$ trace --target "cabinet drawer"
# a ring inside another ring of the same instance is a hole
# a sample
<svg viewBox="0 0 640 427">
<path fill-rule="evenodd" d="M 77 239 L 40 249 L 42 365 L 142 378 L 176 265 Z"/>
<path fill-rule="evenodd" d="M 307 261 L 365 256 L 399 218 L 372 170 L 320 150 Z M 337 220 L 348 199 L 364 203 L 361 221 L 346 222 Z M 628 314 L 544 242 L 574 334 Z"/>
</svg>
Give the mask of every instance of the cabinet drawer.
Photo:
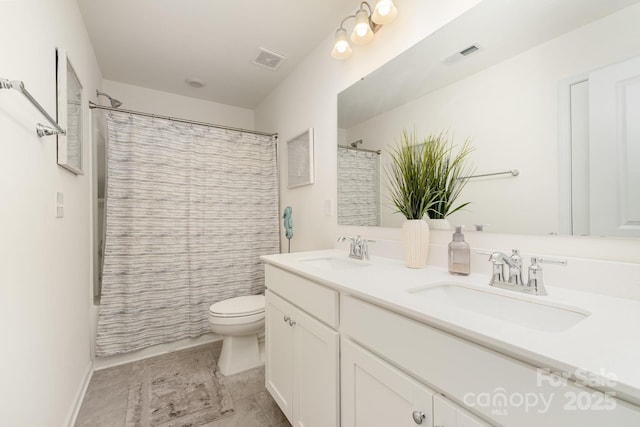
<svg viewBox="0 0 640 427">
<path fill-rule="evenodd" d="M 341 332 L 385 359 L 435 388 L 457 403 L 476 413 L 503 425 L 528 426 L 554 425 L 563 426 L 596 426 L 609 425 L 619 427 L 640 425 L 640 408 L 634 406 L 592 389 L 566 381 L 562 384 L 535 367 L 377 306 L 349 296 L 343 296 L 340 303 Z"/>
<path fill-rule="evenodd" d="M 286 271 L 272 265 L 267 264 L 265 267 L 265 282 L 267 288 L 283 297 L 314 317 L 333 328 L 337 330 L 338 322 L 338 292 L 310 280 Z"/>
</svg>

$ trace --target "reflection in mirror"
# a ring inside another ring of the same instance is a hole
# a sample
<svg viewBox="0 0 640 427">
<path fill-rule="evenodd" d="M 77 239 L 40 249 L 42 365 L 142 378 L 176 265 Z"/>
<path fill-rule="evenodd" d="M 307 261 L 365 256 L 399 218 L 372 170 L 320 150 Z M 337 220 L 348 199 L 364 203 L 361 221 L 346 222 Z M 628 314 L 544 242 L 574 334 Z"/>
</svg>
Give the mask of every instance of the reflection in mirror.
<svg viewBox="0 0 640 427">
<path fill-rule="evenodd" d="M 640 136 L 630 120 L 625 132 L 630 135 L 624 142 L 613 143 L 617 134 L 595 129 L 603 116 L 611 116 L 612 109 L 591 113 L 588 104 L 609 105 L 593 99 L 594 84 L 611 88 L 611 83 L 589 78 L 610 66 L 640 55 L 640 5 L 637 0 L 606 2 L 599 0 L 579 0 L 528 2 L 510 2 L 502 0 L 485 0 L 466 13 L 338 95 L 338 143 L 343 146 L 362 139 L 361 148 L 380 151 L 381 171 L 389 158 L 389 151 L 404 129 L 415 129 L 420 138 L 446 129 L 459 144 L 469 137 L 475 149 L 469 159 L 478 174 L 518 170 L 518 176 L 507 174 L 470 179 L 460 199 L 472 201 L 465 211 L 456 213 L 449 219 L 452 225 L 463 224 L 474 230 L 474 224 L 483 224 L 485 231 L 527 234 L 581 234 L 639 236 L 640 222 L 639 177 L 631 163 L 606 166 L 588 152 L 603 152 L 616 159 L 630 158 L 639 151 Z M 380 174 L 379 224 L 388 227 L 401 226 L 403 217 L 393 212 L 385 192 L 384 174 Z M 626 117 L 637 117 L 640 103 L 640 87 L 634 82 L 626 92 Z M 608 194 L 624 194 L 620 198 L 606 202 L 608 206 L 597 206 L 591 200 L 593 191 L 605 185 L 605 177 L 613 177 L 613 183 L 606 181 Z M 608 229 L 599 228 L 593 223 L 603 220 L 603 216 L 623 217 L 626 222 L 610 225 Z M 640 69 L 626 76 L 628 81 L 639 82 Z M 573 202 L 572 197 L 579 197 L 576 182 L 582 183 L 582 201 Z M 584 106 L 580 112 L 570 109 L 581 99 Z M 459 53 L 474 45 L 477 50 L 467 56 Z M 349 164 L 342 161 L 338 166 L 340 176 Z M 608 100 L 616 91 L 603 89 Z M 578 82 L 586 83 L 581 90 L 574 87 Z M 593 175 L 595 169 L 603 171 L 604 175 Z M 573 221 L 583 224 L 574 230 Z M 603 141 L 605 149 L 596 148 Z"/>
<path fill-rule="evenodd" d="M 338 220 L 341 225 L 380 226 L 380 151 L 368 150 L 357 147 L 362 141 L 353 141 L 349 146 L 339 145 L 337 154 L 338 168 Z"/>
</svg>

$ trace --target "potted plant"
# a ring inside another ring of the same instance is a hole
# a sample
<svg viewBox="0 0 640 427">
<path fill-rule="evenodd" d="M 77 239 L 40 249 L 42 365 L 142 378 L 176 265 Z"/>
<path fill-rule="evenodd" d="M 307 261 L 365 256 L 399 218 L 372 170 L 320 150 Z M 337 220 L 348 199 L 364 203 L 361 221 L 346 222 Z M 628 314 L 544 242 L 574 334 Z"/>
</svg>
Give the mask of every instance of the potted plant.
<svg viewBox="0 0 640 427">
<path fill-rule="evenodd" d="M 421 149 L 414 132 L 410 134 L 404 129 L 400 141 L 400 143 L 391 152 L 391 159 L 386 169 L 389 193 L 391 201 L 397 210 L 405 216 L 406 220 L 402 226 L 403 246 L 406 265 L 411 268 L 424 268 L 427 262 L 429 243 L 429 226 L 423 218 L 433 203 L 433 190 L 431 186 L 432 180 L 428 179 L 430 166 L 427 151 Z"/>
<path fill-rule="evenodd" d="M 468 180 L 463 178 L 472 174 L 472 167 L 468 165 L 467 160 L 469 154 L 473 149 L 468 138 L 459 150 L 455 150 L 456 146 L 450 141 L 446 132 L 442 132 L 427 137 L 421 146 L 424 151 L 425 162 L 428 163 L 427 176 L 428 186 L 432 191 L 429 205 L 427 212 L 431 229 L 450 229 L 447 217 L 468 205 L 471 202 L 465 202 L 454 206 Z"/>
<path fill-rule="evenodd" d="M 466 158 L 472 150 L 468 139 L 458 152 L 454 152 L 455 147 L 449 141 L 446 133 L 431 135 L 419 143 L 414 131 L 410 134 L 404 129 L 399 144 L 391 152 L 391 160 L 386 170 L 390 200 L 397 210 L 407 218 L 402 227 L 403 246 L 406 265 L 411 268 L 424 268 L 427 262 L 429 245 L 429 224 L 425 221 L 425 217 L 431 221 L 435 221 L 433 228 L 450 228 L 438 224 L 439 220 L 446 220 L 447 216 L 467 206 L 469 201 L 453 207 L 467 181 L 461 178 L 471 172 L 466 163 Z"/>
</svg>

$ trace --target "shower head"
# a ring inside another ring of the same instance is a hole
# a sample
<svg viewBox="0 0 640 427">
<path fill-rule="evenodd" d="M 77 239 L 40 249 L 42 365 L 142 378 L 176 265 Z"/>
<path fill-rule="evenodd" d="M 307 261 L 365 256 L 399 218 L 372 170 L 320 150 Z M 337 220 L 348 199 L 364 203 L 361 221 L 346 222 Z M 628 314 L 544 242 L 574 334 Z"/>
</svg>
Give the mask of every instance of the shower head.
<svg viewBox="0 0 640 427">
<path fill-rule="evenodd" d="M 109 95 L 105 93 L 98 90 L 96 90 L 96 93 L 98 97 L 100 96 L 104 96 L 108 98 L 113 108 L 119 108 L 122 104 L 122 102 L 118 100 L 113 98 Z"/>
</svg>

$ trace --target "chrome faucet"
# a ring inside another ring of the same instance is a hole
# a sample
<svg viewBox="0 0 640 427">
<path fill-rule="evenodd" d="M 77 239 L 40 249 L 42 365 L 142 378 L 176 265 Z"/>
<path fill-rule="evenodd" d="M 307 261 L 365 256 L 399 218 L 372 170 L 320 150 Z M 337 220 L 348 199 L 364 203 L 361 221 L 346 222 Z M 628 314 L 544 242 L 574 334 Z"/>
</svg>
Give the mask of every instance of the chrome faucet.
<svg viewBox="0 0 640 427">
<path fill-rule="evenodd" d="M 567 265 L 567 260 L 548 259 L 537 257 L 532 257 L 530 266 L 528 269 L 528 282 L 525 284 L 522 277 L 522 260 L 518 250 L 515 248 L 510 256 L 498 251 L 492 252 L 488 260 L 492 263 L 492 276 L 489 285 L 501 288 L 523 292 L 536 295 L 547 295 L 542 278 L 542 267 L 538 264 L 543 263 L 549 263 Z M 509 273 L 508 280 L 505 280 L 504 269 L 504 263 L 509 267 Z"/>
<path fill-rule="evenodd" d="M 511 257 L 501 252 L 494 252 L 490 253 L 489 261 L 492 262 L 493 268 L 491 283 L 507 283 L 515 285 L 523 285 L 522 270 L 522 260 L 519 254 L 519 250 L 515 249 L 512 252 Z M 509 273 L 508 280 L 505 280 L 504 269 L 504 263 L 509 267 Z"/>
<path fill-rule="evenodd" d="M 358 235 L 355 237 L 340 236 L 337 241 L 339 242 L 350 241 L 350 246 L 349 257 L 352 258 L 362 260 L 370 260 L 369 253 L 368 243 L 372 243 L 375 241 L 361 238 L 362 236 Z"/>
</svg>

